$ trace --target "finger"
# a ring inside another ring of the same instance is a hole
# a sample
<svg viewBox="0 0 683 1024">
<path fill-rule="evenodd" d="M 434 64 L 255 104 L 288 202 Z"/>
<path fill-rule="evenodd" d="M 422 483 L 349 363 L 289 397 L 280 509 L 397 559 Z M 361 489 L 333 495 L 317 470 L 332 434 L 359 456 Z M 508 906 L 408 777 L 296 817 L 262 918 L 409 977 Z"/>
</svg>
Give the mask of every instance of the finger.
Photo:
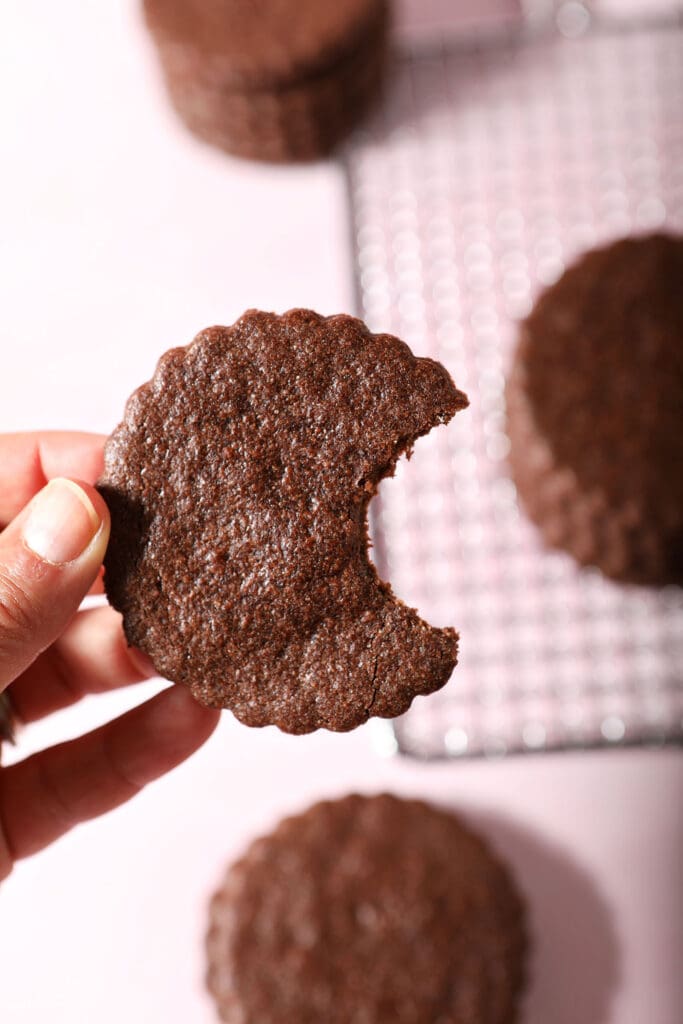
<svg viewBox="0 0 683 1024">
<path fill-rule="evenodd" d="M 100 568 L 93 583 L 87 593 L 92 596 L 98 596 L 104 594 L 105 592 L 103 577 L 103 568 Z"/>
<path fill-rule="evenodd" d="M 92 484 L 100 477 L 103 467 L 103 447 L 104 439 L 103 435 L 71 432 L 42 432 L 38 433 L 20 433 L 0 435 L 0 526 L 9 523 L 39 490 L 52 478 L 61 476 L 80 479 Z"/>
<path fill-rule="evenodd" d="M 10 862 L 36 852 L 78 824 L 113 809 L 139 792 L 142 788 L 186 759 L 211 735 L 219 719 L 219 712 L 200 706 L 185 688 L 173 685 L 144 704 L 102 727 L 76 740 L 56 746 L 5 769 L 0 776 L 0 820 Z"/>
<path fill-rule="evenodd" d="M 109 534 L 109 513 L 103 500 L 91 485 L 58 477 L 43 488 L 0 536 L 0 692 L 63 632 L 96 577 L 104 555 Z"/>
<path fill-rule="evenodd" d="M 20 720 L 28 723 L 75 703 L 87 694 L 96 694 L 133 684 L 156 675 L 153 665 L 142 653 L 128 646 L 122 628 L 120 615 L 107 606 L 78 613 L 58 640 L 32 663 L 20 677 L 11 684 L 10 691 L 13 707 Z"/>
</svg>

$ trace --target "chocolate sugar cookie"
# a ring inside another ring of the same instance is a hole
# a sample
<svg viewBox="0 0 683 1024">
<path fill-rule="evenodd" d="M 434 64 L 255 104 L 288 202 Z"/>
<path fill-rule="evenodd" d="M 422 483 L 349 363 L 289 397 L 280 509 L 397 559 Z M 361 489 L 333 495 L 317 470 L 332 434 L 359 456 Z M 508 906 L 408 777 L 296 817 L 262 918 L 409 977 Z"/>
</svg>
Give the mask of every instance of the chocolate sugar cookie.
<svg viewBox="0 0 683 1024">
<path fill-rule="evenodd" d="M 350 1024 L 513 1024 L 523 979 L 526 945 L 523 906 L 510 875 L 485 844 L 454 816 L 420 802 L 384 795 L 375 797 L 350 796 L 334 802 L 319 803 L 300 816 L 284 820 L 273 833 L 256 841 L 241 860 L 234 864 L 212 902 L 208 938 L 208 985 L 225 1024 Z"/>
<path fill-rule="evenodd" d="M 523 504 L 549 544 L 566 549 L 581 563 L 598 566 L 605 574 L 618 580 L 656 584 L 683 582 L 683 239 L 661 234 L 622 240 L 584 256 L 541 296 L 523 327 L 507 390 L 512 472 Z"/>
<path fill-rule="evenodd" d="M 380 581 L 367 555 L 367 507 L 382 477 L 392 473 L 399 456 L 434 425 L 445 422 L 468 403 L 439 363 L 414 357 L 406 345 L 390 335 L 372 335 L 360 321 L 348 316 L 322 317 L 308 310 L 293 310 L 283 316 L 251 310 L 231 327 L 214 327 L 200 333 L 188 348 L 173 349 L 161 358 L 153 379 L 129 398 L 124 419 L 105 445 L 105 473 L 99 485 L 112 514 L 111 538 L 105 561 L 105 586 L 110 602 L 122 613 L 127 640 L 149 654 L 161 676 L 188 685 L 200 703 L 230 709 L 249 726 L 275 724 L 287 732 L 352 729 L 372 715 L 391 718 L 405 711 L 415 695 L 432 693 L 447 681 L 456 662 L 457 633 L 428 626 Z"/>
<path fill-rule="evenodd" d="M 334 4 L 315 0 L 143 0 L 147 24 L 156 43 L 170 99 L 184 123 L 202 139 L 233 154 L 270 161 L 308 160 L 326 154 L 352 127 L 378 93 L 384 68 L 388 30 L 388 6 L 386 0 L 335 0 Z"/>
</svg>

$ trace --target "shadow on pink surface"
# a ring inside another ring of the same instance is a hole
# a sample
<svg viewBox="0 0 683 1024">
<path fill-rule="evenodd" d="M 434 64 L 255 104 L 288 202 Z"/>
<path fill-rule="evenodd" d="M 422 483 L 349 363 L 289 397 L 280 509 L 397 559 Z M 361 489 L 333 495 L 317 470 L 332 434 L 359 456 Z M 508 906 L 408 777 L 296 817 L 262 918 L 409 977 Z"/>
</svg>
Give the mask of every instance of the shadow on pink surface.
<svg viewBox="0 0 683 1024">
<path fill-rule="evenodd" d="M 619 949 L 610 910 L 587 873 L 558 847 L 551 846 L 532 832 L 502 817 L 466 813 L 466 817 L 487 839 L 510 867 L 527 901 L 530 944 L 527 991 L 521 1006 L 520 1024 L 608 1024 L 613 993 L 619 979 Z"/>
</svg>

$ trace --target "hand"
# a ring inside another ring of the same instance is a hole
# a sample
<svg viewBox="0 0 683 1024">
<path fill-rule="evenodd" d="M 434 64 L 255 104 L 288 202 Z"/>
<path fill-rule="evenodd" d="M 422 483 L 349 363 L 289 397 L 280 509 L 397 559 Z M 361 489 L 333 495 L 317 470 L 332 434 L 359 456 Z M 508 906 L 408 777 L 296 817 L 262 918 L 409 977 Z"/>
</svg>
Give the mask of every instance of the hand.
<svg viewBox="0 0 683 1024">
<path fill-rule="evenodd" d="M 109 537 L 109 515 L 105 503 L 92 485 L 102 470 L 102 438 L 88 434 L 46 433 L 0 436 L 0 523 L 10 523 L 0 534 L 0 692 L 7 689 L 19 721 L 29 723 L 77 701 L 86 695 L 129 685 L 155 674 L 145 656 L 126 645 L 119 616 L 109 607 L 77 612 L 80 602 L 97 579 Z M 200 706 L 185 688 L 174 685 L 125 715 L 74 741 L 63 743 L 0 770 L 0 881 L 10 873 L 14 861 L 36 852 L 77 824 L 116 807 L 194 752 L 209 736 L 218 722 L 218 713 Z"/>
</svg>

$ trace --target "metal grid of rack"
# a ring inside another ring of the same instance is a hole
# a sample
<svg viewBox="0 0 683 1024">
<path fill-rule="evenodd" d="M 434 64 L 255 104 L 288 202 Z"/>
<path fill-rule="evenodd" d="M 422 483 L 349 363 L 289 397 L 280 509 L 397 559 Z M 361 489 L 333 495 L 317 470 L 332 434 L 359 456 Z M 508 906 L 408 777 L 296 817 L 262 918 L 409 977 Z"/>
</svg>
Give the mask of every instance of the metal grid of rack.
<svg viewBox="0 0 683 1024">
<path fill-rule="evenodd" d="M 431 52 L 405 52 L 397 59 L 384 105 L 353 139 L 344 156 L 350 196 L 360 314 L 373 330 L 398 334 L 418 353 L 442 360 L 471 401 L 471 408 L 417 444 L 414 459 L 400 465 L 395 479 L 385 482 L 371 509 L 376 561 L 399 595 L 436 625 L 454 624 L 462 634 L 460 663 L 448 685 L 392 724 L 388 747 L 422 757 L 457 757 L 591 746 L 674 742 L 683 740 L 683 592 L 675 587 L 659 590 L 614 585 L 592 570 L 580 570 L 568 556 L 543 550 L 536 531 L 520 511 L 506 465 L 504 383 L 519 320 L 528 312 L 539 289 L 555 280 L 579 252 L 617 236 L 663 228 L 683 231 L 683 30 L 673 22 L 659 27 L 589 32 L 580 38 L 515 36 L 478 48 L 440 47 Z"/>
</svg>

